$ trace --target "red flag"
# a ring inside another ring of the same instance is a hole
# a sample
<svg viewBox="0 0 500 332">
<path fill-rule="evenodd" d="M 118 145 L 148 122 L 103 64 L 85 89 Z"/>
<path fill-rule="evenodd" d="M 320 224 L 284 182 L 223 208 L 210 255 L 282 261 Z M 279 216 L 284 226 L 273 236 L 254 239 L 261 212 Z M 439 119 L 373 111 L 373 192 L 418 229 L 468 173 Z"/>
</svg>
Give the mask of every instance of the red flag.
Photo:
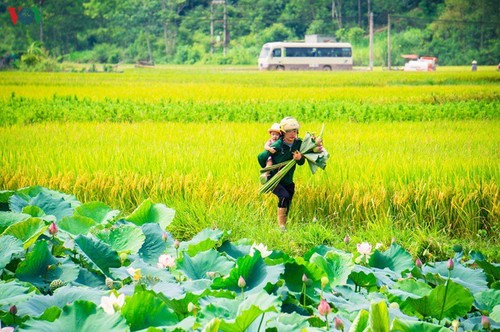
<svg viewBox="0 0 500 332">
<path fill-rule="evenodd" d="M 8 10 L 10 14 L 11 18 L 12 21 L 15 26 L 18 20 L 18 15 L 15 7 L 8 7 Z M 21 11 L 22 9 L 22 7 L 19 7 L 18 10 Z"/>
</svg>

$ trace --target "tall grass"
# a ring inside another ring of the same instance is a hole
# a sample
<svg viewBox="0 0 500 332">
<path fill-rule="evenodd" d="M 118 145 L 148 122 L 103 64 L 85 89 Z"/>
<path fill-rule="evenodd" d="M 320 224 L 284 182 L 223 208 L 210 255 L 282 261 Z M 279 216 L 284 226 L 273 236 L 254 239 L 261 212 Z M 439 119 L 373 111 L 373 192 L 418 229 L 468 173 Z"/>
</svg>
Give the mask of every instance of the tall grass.
<svg viewBox="0 0 500 332">
<path fill-rule="evenodd" d="M 371 123 L 326 122 L 324 139 L 331 155 L 326 171 L 311 175 L 307 167 L 299 167 L 296 173 L 297 193 L 291 208 L 289 231 L 285 234 L 278 233 L 275 220 L 276 198 L 271 195 L 258 196 L 258 166 L 256 157 L 267 137 L 266 130 L 269 124 L 251 123 L 182 123 L 160 122 L 122 123 L 51 123 L 3 127 L 0 133 L 0 189 L 13 189 L 36 184 L 74 194 L 82 201 L 100 200 L 127 213 L 148 197 L 174 208 L 178 212 L 170 231 L 180 238 L 189 238 L 205 227 L 218 227 L 232 230 L 234 238 L 247 237 L 287 251 L 300 253 L 319 243 L 338 245 L 348 232 L 353 238 L 388 243 L 395 237 L 420 256 L 448 236 L 449 244 L 462 238 L 490 250 L 498 247 L 500 207 L 498 200 L 500 175 L 498 146 L 500 142 L 500 121 L 486 121 L 385 122 Z M 322 127 L 319 122 L 303 122 L 301 132 L 316 131 Z"/>
</svg>

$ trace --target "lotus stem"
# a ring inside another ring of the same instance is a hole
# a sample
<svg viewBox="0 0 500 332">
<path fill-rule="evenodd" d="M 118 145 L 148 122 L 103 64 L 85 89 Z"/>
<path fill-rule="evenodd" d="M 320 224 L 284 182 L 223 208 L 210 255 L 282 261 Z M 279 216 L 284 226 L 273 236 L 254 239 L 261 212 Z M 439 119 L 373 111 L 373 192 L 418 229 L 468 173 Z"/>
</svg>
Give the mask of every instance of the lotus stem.
<svg viewBox="0 0 500 332">
<path fill-rule="evenodd" d="M 263 313 L 261 319 L 259 323 L 258 330 L 256 331 L 260 331 L 260 330 L 264 317 L 265 313 Z"/>
<path fill-rule="evenodd" d="M 440 324 L 443 316 L 444 308 L 446 301 L 448 288 L 450 280 L 451 274 L 451 270 L 449 270 L 448 273 L 448 278 L 446 282 L 445 289 L 445 291 L 442 306 L 440 315 L 439 320 Z"/>
<path fill-rule="evenodd" d="M 302 287 L 303 301 L 303 305 L 305 309 L 306 306 L 306 284 L 304 281 Z"/>
<path fill-rule="evenodd" d="M 292 160 L 288 161 L 286 165 L 282 168 L 266 183 L 259 189 L 259 194 L 272 192 L 284 176 L 296 163 L 296 162 L 293 158 Z"/>
<path fill-rule="evenodd" d="M 264 173 L 265 172 L 274 170 L 286 165 L 290 161 L 285 161 L 283 162 L 269 166 L 265 167 L 260 169 L 260 173 Z"/>
</svg>

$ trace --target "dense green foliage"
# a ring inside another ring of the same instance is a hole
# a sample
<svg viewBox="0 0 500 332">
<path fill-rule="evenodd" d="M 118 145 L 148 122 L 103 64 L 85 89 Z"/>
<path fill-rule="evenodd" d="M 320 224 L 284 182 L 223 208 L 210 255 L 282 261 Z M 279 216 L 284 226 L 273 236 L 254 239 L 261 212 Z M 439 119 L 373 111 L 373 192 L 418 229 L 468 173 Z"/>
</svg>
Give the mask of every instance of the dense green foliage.
<svg viewBox="0 0 500 332">
<path fill-rule="evenodd" d="M 285 40 L 303 40 L 306 34 L 334 35 L 339 41 L 353 42 L 355 66 L 368 66 L 368 12 L 374 13 L 374 66 L 387 65 L 388 52 L 387 31 L 389 16 L 391 23 L 391 64 L 397 66 L 403 65 L 402 54 L 412 53 L 437 56 L 441 65 L 467 65 L 475 58 L 480 65 L 497 65 L 500 52 L 500 27 L 498 23 L 499 2 L 494 0 L 439 0 L 387 1 L 325 0 L 317 1 L 285 0 L 273 1 L 227 0 L 226 13 L 227 21 L 225 37 L 223 26 L 223 5 L 214 5 L 212 14 L 211 0 L 153 0 L 149 1 L 131 0 L 88 0 L 36 1 L 2 0 L 0 4 L 0 27 L 3 37 L 0 43 L 0 53 L 7 62 L 12 54 L 20 61 L 20 55 L 35 41 L 41 42 L 51 55 L 62 60 L 81 62 L 109 63 L 145 61 L 149 63 L 170 63 L 255 64 L 262 44 L 266 42 Z M 224 40 L 228 51 L 223 55 Z M 213 36 L 210 30 L 213 18 Z M 15 25 L 13 15 L 17 18 Z"/>
<path fill-rule="evenodd" d="M 176 222 L 175 211 L 162 204 L 146 200 L 128 215 L 99 202 L 81 203 L 74 196 L 36 186 L 13 191 L 0 191 L 0 320 L 3 326 L 15 326 L 17 331 L 178 331 L 335 331 L 426 331 L 447 332 L 453 324 L 467 331 L 496 330 L 500 327 L 500 267 L 475 250 L 467 260 L 461 247 L 457 246 L 452 258 L 427 264 L 415 259 L 396 241 L 387 246 L 380 243 L 373 247 L 369 242 L 353 243 L 346 238 L 343 245 L 345 250 L 323 245 L 315 245 L 303 255 L 295 257 L 245 239 L 229 241 L 230 232 L 212 228 L 205 229 L 186 241 L 176 240 L 168 230 Z"/>
</svg>

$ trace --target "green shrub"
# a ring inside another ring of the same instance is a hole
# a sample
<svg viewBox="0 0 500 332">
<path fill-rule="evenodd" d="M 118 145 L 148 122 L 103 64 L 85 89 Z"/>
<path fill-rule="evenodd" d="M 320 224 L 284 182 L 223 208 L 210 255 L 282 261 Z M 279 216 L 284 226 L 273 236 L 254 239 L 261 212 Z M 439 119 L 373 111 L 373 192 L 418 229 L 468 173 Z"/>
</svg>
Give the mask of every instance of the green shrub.
<svg viewBox="0 0 500 332">
<path fill-rule="evenodd" d="M 91 57 L 91 61 L 102 63 L 118 63 L 122 57 L 120 49 L 113 45 L 106 43 L 102 43 L 104 44 L 99 44 L 94 47 Z"/>
</svg>

